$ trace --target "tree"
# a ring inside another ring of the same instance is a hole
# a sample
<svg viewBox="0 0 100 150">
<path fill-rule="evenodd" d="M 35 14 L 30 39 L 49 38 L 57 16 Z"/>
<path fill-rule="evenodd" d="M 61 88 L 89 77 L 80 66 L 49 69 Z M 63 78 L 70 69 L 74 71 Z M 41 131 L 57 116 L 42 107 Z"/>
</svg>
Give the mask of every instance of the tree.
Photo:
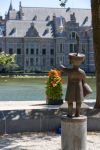
<svg viewBox="0 0 100 150">
<path fill-rule="evenodd" d="M 18 67 L 17 66 L 15 63 L 15 56 L 17 55 L 13 54 L 12 55 L 8 54 L 4 53 L 6 52 L 1 52 L 0 55 L 0 68 L 5 71 L 6 71 L 6 69 L 10 70 L 10 69 Z"/>
<path fill-rule="evenodd" d="M 93 33 L 93 37 L 94 53 L 95 64 L 96 70 L 96 99 L 95 108 L 100 108 L 100 0 L 91 0 L 91 5 L 92 19 Z M 65 5 L 67 1 L 65 0 L 60 0 L 58 1 L 62 1 L 61 2 L 60 6 L 63 7 L 65 7 Z"/>
<path fill-rule="evenodd" d="M 93 33 L 94 53 L 95 62 L 96 72 L 96 101 L 95 108 L 100 108 L 100 0 L 91 0 L 91 4 L 92 18 Z"/>
</svg>

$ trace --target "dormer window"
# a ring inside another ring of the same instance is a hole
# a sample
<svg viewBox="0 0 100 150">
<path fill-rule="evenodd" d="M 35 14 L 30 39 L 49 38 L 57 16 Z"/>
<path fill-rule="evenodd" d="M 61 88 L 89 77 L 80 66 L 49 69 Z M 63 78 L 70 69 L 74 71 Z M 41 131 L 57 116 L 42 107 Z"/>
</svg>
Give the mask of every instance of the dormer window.
<svg viewBox="0 0 100 150">
<path fill-rule="evenodd" d="M 88 16 L 86 16 L 81 26 L 85 25 L 86 23 L 87 21 L 88 23 Z"/>
<path fill-rule="evenodd" d="M 45 31 L 47 34 L 49 31 L 48 27 Z"/>
<path fill-rule="evenodd" d="M 43 34 L 44 37 L 48 32 L 49 34 L 49 29 L 48 28 L 46 29 L 45 30 Z"/>
<path fill-rule="evenodd" d="M 46 21 L 49 21 L 50 20 L 50 16 L 47 16 Z"/>
<path fill-rule="evenodd" d="M 13 28 L 9 34 L 10 35 L 14 35 L 16 32 L 16 28 Z"/>
<path fill-rule="evenodd" d="M 37 20 L 37 16 L 35 15 L 33 19 L 33 21 L 36 21 Z"/>
</svg>

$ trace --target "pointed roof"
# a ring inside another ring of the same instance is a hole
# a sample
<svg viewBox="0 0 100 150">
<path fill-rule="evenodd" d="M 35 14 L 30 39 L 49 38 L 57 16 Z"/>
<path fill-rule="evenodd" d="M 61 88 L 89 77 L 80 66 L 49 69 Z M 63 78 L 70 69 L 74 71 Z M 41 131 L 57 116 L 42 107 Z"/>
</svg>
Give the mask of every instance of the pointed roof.
<svg viewBox="0 0 100 150">
<path fill-rule="evenodd" d="M 9 8 L 9 11 L 13 9 L 12 4 L 12 0 L 11 0 Z"/>
</svg>

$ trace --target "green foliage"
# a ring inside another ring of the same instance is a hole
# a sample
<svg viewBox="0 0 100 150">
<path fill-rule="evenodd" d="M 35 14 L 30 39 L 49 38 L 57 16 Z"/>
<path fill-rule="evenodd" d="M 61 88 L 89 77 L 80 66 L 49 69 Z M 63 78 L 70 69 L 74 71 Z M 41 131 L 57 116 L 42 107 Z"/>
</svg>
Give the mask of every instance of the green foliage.
<svg viewBox="0 0 100 150">
<path fill-rule="evenodd" d="M 8 70 L 13 69 L 19 66 L 15 63 L 15 58 L 16 54 L 13 54 L 11 55 L 4 52 L 3 52 L 1 53 L 0 54 L 0 68 L 5 69 L 5 70 L 8 69 Z"/>
<path fill-rule="evenodd" d="M 63 96 L 62 89 L 62 85 L 63 81 L 60 75 L 60 71 L 58 70 L 50 70 L 50 72 L 48 74 L 49 77 L 46 84 L 46 93 L 47 99 L 58 100 L 62 99 L 62 94 Z"/>
</svg>

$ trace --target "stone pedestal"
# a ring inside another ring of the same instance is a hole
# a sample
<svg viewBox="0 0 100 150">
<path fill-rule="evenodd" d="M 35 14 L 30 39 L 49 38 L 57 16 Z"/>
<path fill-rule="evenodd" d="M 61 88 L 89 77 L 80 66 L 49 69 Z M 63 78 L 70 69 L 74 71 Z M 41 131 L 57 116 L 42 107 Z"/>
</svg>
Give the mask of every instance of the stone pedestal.
<svg viewBox="0 0 100 150">
<path fill-rule="evenodd" d="M 61 117 L 61 138 L 62 150 L 86 150 L 87 140 L 87 118 L 86 116 L 82 116 L 78 117 L 68 118 L 68 117 L 64 115 L 64 116 Z"/>
</svg>

